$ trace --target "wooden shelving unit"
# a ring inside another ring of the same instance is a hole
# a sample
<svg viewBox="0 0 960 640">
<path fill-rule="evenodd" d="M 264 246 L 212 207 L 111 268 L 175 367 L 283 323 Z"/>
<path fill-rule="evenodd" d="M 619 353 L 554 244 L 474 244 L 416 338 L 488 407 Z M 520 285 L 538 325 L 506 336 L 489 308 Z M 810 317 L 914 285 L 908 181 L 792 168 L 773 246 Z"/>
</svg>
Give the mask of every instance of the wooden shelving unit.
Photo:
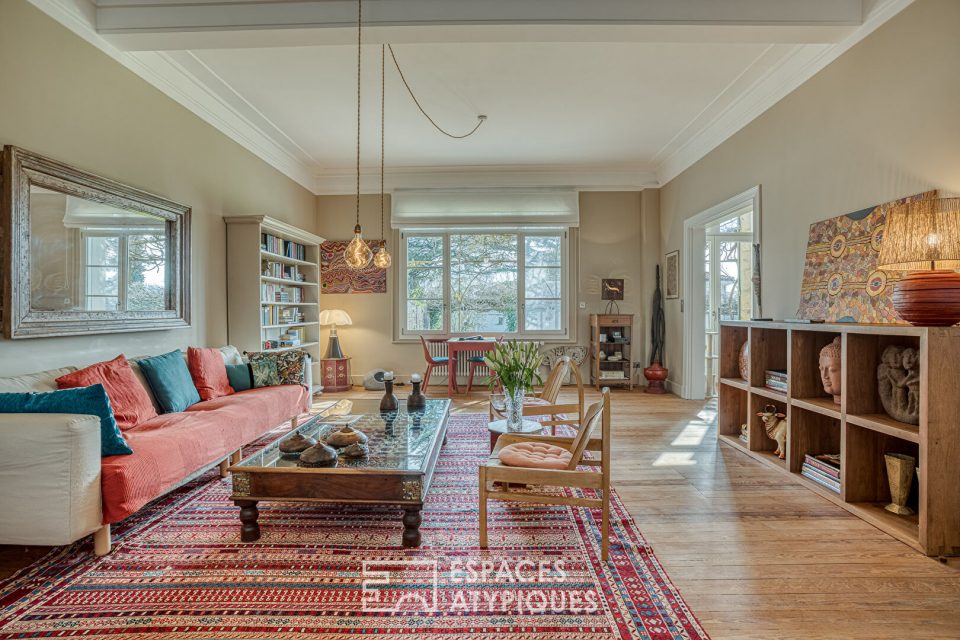
<svg viewBox="0 0 960 640">
<path fill-rule="evenodd" d="M 632 348 L 633 338 L 633 314 L 618 314 L 614 315 L 590 314 L 590 331 L 591 383 L 598 390 L 603 386 L 626 386 L 633 390 L 633 379 L 634 361 Z M 615 372 L 622 372 L 624 378 L 610 378 L 602 377 L 604 371 Z M 623 355 L 621 360 L 612 361 L 608 358 L 619 351 Z M 599 340 L 602 333 L 607 337 L 606 341 Z M 620 339 L 614 339 L 615 333 L 620 333 Z M 599 357 L 602 352 L 604 358 Z"/>
<path fill-rule="evenodd" d="M 933 556 L 960 556 L 960 486 L 957 482 L 957 465 L 960 460 L 960 394 L 956 387 L 960 374 L 960 328 L 928 328 L 896 325 L 804 324 L 761 322 L 723 322 L 720 331 L 720 384 L 718 406 L 718 440 L 781 472 L 806 487 L 925 554 Z M 889 345 L 913 346 L 920 354 L 920 422 L 918 426 L 897 421 L 884 412 L 877 389 L 877 367 L 882 351 Z M 917 513 L 903 517 L 883 509 L 890 500 L 884 453 L 906 453 L 918 459 L 919 475 L 908 504 Z M 819 370 L 819 351 L 839 335 L 843 355 L 841 404 L 823 391 Z M 800 474 L 806 454 L 837 453 L 841 455 L 840 494 Z M 755 414 L 770 403 L 789 417 L 785 460 L 773 456 L 775 446 Z M 788 370 L 787 394 L 763 387 L 766 369 Z M 740 377 L 738 362 L 740 346 L 750 341 L 749 381 Z M 747 443 L 739 438 L 742 423 L 749 424 Z"/>
<path fill-rule="evenodd" d="M 223 218 L 227 224 L 228 338 L 230 343 L 245 351 L 265 351 L 276 352 L 298 349 L 306 351 L 311 357 L 315 390 L 320 389 L 320 329 L 319 325 L 320 293 L 319 246 L 323 238 L 268 216 L 235 216 Z M 293 257 L 265 249 L 261 243 L 263 233 L 304 246 L 306 258 Z M 298 310 L 303 317 L 292 322 L 265 322 L 263 315 L 265 308 L 279 312 Z M 299 346 L 265 347 L 267 341 L 278 341 L 280 336 L 293 328 L 303 332 Z M 279 269 L 294 268 L 303 276 L 302 280 L 265 275 L 270 264 L 280 264 Z M 277 291 L 300 296 L 300 301 L 283 301 L 264 297 L 265 285 Z"/>
</svg>

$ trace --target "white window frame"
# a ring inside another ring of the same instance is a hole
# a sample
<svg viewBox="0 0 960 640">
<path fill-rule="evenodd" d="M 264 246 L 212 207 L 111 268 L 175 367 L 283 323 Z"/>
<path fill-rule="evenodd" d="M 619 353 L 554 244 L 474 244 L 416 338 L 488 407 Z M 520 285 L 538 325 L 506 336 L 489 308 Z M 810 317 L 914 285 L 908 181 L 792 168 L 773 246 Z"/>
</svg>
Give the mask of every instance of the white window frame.
<svg viewBox="0 0 960 640">
<path fill-rule="evenodd" d="M 517 332 L 501 332 L 508 338 L 550 341 L 552 342 L 570 340 L 571 330 L 570 323 L 571 309 L 570 284 L 569 280 L 571 256 L 570 251 L 570 229 L 563 227 L 499 227 L 452 227 L 431 229 L 413 228 L 399 230 L 397 265 L 398 283 L 395 310 L 397 321 L 397 336 L 399 341 L 416 339 L 421 335 L 425 337 L 473 335 L 477 332 L 451 332 L 451 281 L 450 236 L 470 234 L 513 234 L 517 236 L 517 305 Z M 443 326 L 436 330 L 407 330 L 407 246 L 406 239 L 408 235 L 443 237 Z M 555 235 L 561 239 L 560 252 L 561 256 L 560 273 L 561 285 L 560 308 L 561 328 L 554 331 L 524 331 L 526 298 L 525 281 L 525 237 L 530 236 L 544 236 Z"/>
<path fill-rule="evenodd" d="M 115 229 L 91 227 L 87 227 L 80 230 L 80 262 L 82 269 L 80 280 L 80 288 L 85 309 L 88 298 L 117 298 L 117 311 L 127 312 L 128 296 L 128 288 L 130 276 L 129 241 L 132 236 L 155 235 L 164 233 L 163 229 Z M 88 293 L 87 286 L 88 279 L 87 268 L 97 266 L 88 264 L 87 245 L 87 238 L 118 238 L 118 295 L 92 294 Z"/>
</svg>

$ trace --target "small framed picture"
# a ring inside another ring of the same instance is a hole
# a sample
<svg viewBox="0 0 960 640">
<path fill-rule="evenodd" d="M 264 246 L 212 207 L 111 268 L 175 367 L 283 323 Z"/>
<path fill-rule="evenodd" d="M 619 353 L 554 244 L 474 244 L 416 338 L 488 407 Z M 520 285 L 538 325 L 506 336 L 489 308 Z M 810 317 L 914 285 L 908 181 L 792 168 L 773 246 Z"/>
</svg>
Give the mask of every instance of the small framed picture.
<svg viewBox="0 0 960 640">
<path fill-rule="evenodd" d="M 680 297 L 680 276 L 679 249 L 667 254 L 665 258 L 664 279 L 664 297 L 667 299 L 676 299 Z"/>
</svg>

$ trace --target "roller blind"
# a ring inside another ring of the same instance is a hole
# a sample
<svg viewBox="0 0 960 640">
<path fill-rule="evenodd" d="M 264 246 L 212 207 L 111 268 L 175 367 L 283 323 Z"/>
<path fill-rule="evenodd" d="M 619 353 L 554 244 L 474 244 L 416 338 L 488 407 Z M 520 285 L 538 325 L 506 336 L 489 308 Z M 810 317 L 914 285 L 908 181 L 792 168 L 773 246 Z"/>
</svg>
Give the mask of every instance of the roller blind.
<svg viewBox="0 0 960 640">
<path fill-rule="evenodd" d="M 464 226 L 529 226 L 544 225 L 574 227 L 579 226 L 579 200 L 577 192 L 571 189 L 478 189 L 396 190 L 392 196 L 391 227 L 396 228 L 418 228 Z"/>
</svg>

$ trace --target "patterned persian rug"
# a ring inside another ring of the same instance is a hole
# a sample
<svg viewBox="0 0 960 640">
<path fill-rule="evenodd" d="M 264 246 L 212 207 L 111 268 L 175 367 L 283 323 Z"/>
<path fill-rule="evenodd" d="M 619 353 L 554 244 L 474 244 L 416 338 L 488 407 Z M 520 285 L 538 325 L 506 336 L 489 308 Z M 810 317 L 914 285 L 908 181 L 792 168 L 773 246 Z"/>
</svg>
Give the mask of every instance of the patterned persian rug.
<svg viewBox="0 0 960 640">
<path fill-rule="evenodd" d="M 93 557 L 90 539 L 57 550 L 0 585 L 0 638 L 251 639 L 347 639 L 372 636 L 386 640 L 526 640 L 701 639 L 707 636 L 659 564 L 618 497 L 614 496 L 610 563 L 600 563 L 599 513 L 576 508 L 490 502 L 490 553 L 478 550 L 477 466 L 489 450 L 485 414 L 451 415 L 448 442 L 441 455 L 422 520 L 423 547 L 413 550 L 402 549 L 400 511 L 391 509 L 325 508 L 284 503 L 260 502 L 263 538 L 249 545 L 239 542 L 238 510 L 229 499 L 231 485 L 213 472 L 156 501 L 117 527 L 115 552 L 103 558 Z M 279 430 L 258 444 L 279 436 Z"/>
</svg>

